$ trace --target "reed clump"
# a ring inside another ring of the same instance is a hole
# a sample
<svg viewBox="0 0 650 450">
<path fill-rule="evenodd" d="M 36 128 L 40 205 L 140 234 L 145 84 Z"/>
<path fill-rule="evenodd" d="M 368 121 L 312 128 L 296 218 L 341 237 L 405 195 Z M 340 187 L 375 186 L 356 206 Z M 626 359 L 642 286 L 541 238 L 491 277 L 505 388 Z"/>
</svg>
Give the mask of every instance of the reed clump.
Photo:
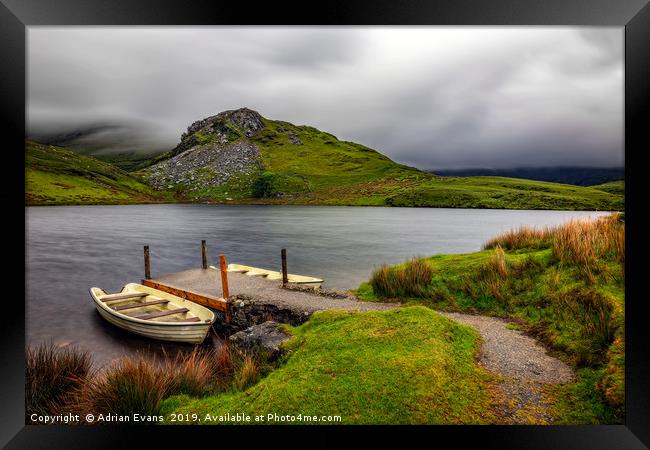
<svg viewBox="0 0 650 450">
<path fill-rule="evenodd" d="M 497 246 L 507 250 L 528 249 L 535 249 L 548 248 L 551 244 L 552 238 L 554 233 L 554 229 L 550 227 L 538 228 L 527 226 L 522 226 L 516 229 L 509 230 L 492 238 L 483 245 L 483 249 L 487 250 L 496 248 Z"/>
<path fill-rule="evenodd" d="M 152 359 L 140 356 L 135 358 L 122 358 L 105 372 L 86 383 L 82 392 L 74 406 L 84 413 L 129 415 L 138 413 L 138 414 L 154 416 L 159 414 L 161 402 L 170 390 L 171 384 L 170 378 L 163 373 L 160 366 Z"/>
<path fill-rule="evenodd" d="M 188 353 L 179 353 L 173 358 L 166 358 L 163 365 L 163 371 L 169 379 L 169 394 L 185 394 L 198 397 L 212 393 L 226 387 L 235 369 L 231 348 L 226 342 L 218 348 L 209 351 L 196 349 Z"/>
<path fill-rule="evenodd" d="M 35 413 L 41 415 L 54 415 L 60 412 L 64 406 L 70 399 L 85 383 L 91 372 L 92 365 L 89 353 L 73 346 L 60 348 L 52 343 L 45 343 L 33 348 L 28 348 L 26 352 L 25 394 L 26 404 L 25 413 L 27 418 Z"/>
<path fill-rule="evenodd" d="M 483 245 L 483 249 L 492 249 L 500 247 L 506 250 L 535 249 L 552 248 L 553 254 L 559 261 L 572 264 L 591 265 L 600 258 L 611 259 L 624 262 L 625 250 L 625 229 L 621 214 L 611 214 L 611 215 L 593 220 L 575 219 L 556 227 L 537 228 L 525 226 L 505 232 L 489 240 Z"/>
<path fill-rule="evenodd" d="M 236 389 L 243 390 L 259 381 L 260 371 L 260 365 L 258 360 L 252 354 L 243 354 L 238 365 L 238 369 L 234 374 L 233 381 L 233 385 Z"/>
<path fill-rule="evenodd" d="M 625 251 L 625 230 L 624 225 L 617 215 L 613 215 L 595 220 L 573 220 L 555 229 L 552 248 L 554 256 L 563 263 L 591 266 L 597 263 L 599 259 L 615 260 L 624 263 Z"/>
<path fill-rule="evenodd" d="M 209 350 L 197 348 L 189 352 L 180 352 L 173 356 L 164 354 L 162 358 L 142 355 L 121 358 L 101 371 L 91 373 L 91 359 L 88 353 L 75 348 L 61 349 L 51 345 L 27 350 L 27 375 L 26 382 L 27 404 L 26 413 L 53 414 L 64 412 L 129 415 L 136 414 L 154 416 L 159 414 L 162 401 L 169 396 L 183 394 L 198 397 L 210 395 L 230 389 L 245 389 L 260 379 L 262 363 L 257 356 L 233 350 L 225 341 L 221 346 Z"/>
<path fill-rule="evenodd" d="M 370 280 L 370 284 L 374 292 L 384 297 L 390 298 L 409 297 L 419 297 L 427 294 L 433 275 L 433 271 L 427 262 L 423 259 L 413 258 L 400 266 L 394 267 L 390 267 L 383 265 L 374 271 Z"/>
</svg>

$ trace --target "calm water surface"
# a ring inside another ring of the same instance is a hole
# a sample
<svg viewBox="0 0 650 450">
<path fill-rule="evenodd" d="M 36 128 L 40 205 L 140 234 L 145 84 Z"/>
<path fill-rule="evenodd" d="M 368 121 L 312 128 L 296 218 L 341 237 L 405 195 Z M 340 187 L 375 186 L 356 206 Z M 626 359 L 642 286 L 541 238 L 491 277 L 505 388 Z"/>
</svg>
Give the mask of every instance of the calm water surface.
<svg viewBox="0 0 650 450">
<path fill-rule="evenodd" d="M 128 334 L 105 323 L 95 311 L 87 289 L 95 285 L 115 293 L 126 283 L 139 281 L 143 276 L 143 244 L 151 245 L 152 276 L 201 266 L 200 240 L 207 239 L 209 264 L 215 264 L 220 253 L 226 254 L 228 261 L 268 268 L 280 268 L 280 248 L 287 248 L 289 272 L 323 277 L 328 288 L 353 288 L 369 277 L 374 267 L 383 263 L 394 264 L 412 256 L 426 256 L 438 253 L 465 253 L 479 250 L 483 242 L 500 232 L 522 225 L 555 225 L 571 218 L 603 215 L 595 212 L 488 210 L 452 209 L 351 207 L 173 205 L 26 207 L 27 233 L 27 285 L 26 330 L 29 343 L 52 341 L 62 345 L 72 343 L 91 350 L 95 360 L 101 364 L 123 355 L 139 351 L 159 352 L 163 344 Z M 164 343 L 165 349 L 173 351 L 184 347 Z"/>
</svg>

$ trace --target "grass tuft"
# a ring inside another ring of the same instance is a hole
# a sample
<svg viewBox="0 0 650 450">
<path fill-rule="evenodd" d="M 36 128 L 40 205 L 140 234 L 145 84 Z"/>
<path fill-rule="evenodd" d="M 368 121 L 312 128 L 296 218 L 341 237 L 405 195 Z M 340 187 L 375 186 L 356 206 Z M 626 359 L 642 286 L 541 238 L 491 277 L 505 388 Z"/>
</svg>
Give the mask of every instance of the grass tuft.
<svg viewBox="0 0 650 450">
<path fill-rule="evenodd" d="M 375 293 L 389 298 L 404 297 L 418 297 L 426 294 L 433 275 L 433 271 L 426 261 L 422 259 L 413 258 L 401 266 L 391 268 L 385 265 L 374 271 L 370 283 Z"/>
<path fill-rule="evenodd" d="M 25 386 L 26 406 L 25 412 L 27 419 L 31 414 L 48 415 L 54 415 L 59 413 L 69 399 L 85 382 L 91 371 L 91 359 L 89 353 L 74 347 L 67 347 L 61 348 L 49 342 L 49 344 L 42 344 L 35 348 L 27 348 L 26 353 L 26 369 Z"/>
<path fill-rule="evenodd" d="M 96 414 L 112 414 L 125 415 L 138 414 L 154 416 L 159 414 L 161 402 L 170 393 L 171 379 L 162 372 L 160 367 L 153 359 L 142 357 L 136 358 L 122 358 L 106 372 L 87 383 L 78 401 L 78 406 L 81 411 Z"/>
<path fill-rule="evenodd" d="M 554 230 L 548 227 L 544 228 L 538 228 L 523 226 L 516 229 L 507 231 L 491 239 L 484 244 L 483 249 L 492 249 L 499 247 L 507 250 L 528 249 L 540 249 L 550 247 Z"/>
<path fill-rule="evenodd" d="M 244 390 L 258 381 L 260 376 L 260 366 L 256 358 L 249 354 L 245 354 L 241 358 L 238 369 L 234 375 L 233 384 L 236 389 Z"/>
<path fill-rule="evenodd" d="M 83 414 L 159 415 L 162 399 L 174 395 L 205 396 L 233 389 L 245 389 L 259 380 L 262 363 L 253 355 L 244 355 L 233 351 L 227 342 L 215 349 L 207 350 L 198 348 L 172 356 L 164 355 L 162 359 L 143 355 L 122 358 L 99 373 L 90 373 L 91 362 L 89 354 L 74 348 L 61 349 L 50 344 L 27 350 L 26 405 L 27 416 L 33 414 L 54 414 L 73 411 Z"/>
</svg>

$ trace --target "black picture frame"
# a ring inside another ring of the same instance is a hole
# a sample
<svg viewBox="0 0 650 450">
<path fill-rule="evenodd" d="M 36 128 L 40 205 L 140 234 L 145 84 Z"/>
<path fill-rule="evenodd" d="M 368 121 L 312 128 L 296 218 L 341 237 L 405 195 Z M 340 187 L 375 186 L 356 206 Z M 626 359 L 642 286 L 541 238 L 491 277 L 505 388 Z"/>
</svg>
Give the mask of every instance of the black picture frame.
<svg viewBox="0 0 650 450">
<path fill-rule="evenodd" d="M 24 195 L 14 188 L 24 182 L 24 162 L 18 149 L 24 148 L 25 124 L 26 26 L 37 25 L 235 25 L 294 24 L 321 25 L 584 25 L 625 27 L 625 127 L 626 227 L 626 413 L 624 425 L 570 426 L 559 427 L 509 426 L 338 427 L 333 434 L 330 428 L 276 427 L 256 428 L 253 434 L 247 427 L 208 428 L 187 427 L 41 426 L 24 424 L 24 360 L 25 338 L 23 305 L 14 305 L 17 310 L 10 313 L 8 304 L 2 318 L 0 418 L 0 443 L 8 448 L 115 448 L 135 444 L 137 437 L 146 437 L 147 446 L 173 442 L 170 438 L 181 435 L 186 445 L 195 445 L 197 437 L 221 446 L 225 438 L 247 443 L 251 437 L 272 440 L 278 430 L 291 435 L 290 441 L 303 444 L 337 442 L 351 432 L 362 432 L 362 438 L 418 437 L 434 446 L 452 438 L 457 446 L 471 440 L 482 447 L 515 448 L 647 448 L 650 444 L 650 359 L 645 347 L 650 340 L 649 326 L 644 326 L 648 301 L 643 295 L 644 251 L 647 247 L 641 220 L 643 212 L 643 156 L 650 148 L 643 113 L 650 103 L 650 50 L 650 7 L 645 0 L 505 0 L 386 1 L 354 0 L 317 3 L 262 3 L 207 1 L 134 0 L 121 2 L 106 0 L 0 0 L 0 122 L 9 128 L 2 138 L 3 156 L 12 158 L 5 168 L 3 181 L 11 187 L 6 189 L 5 203 L 25 212 Z M 7 285 L 21 279 L 20 248 L 16 252 L 4 251 L 8 267 L 3 277 Z M 9 214 L 5 217 L 6 241 L 16 241 L 8 225 L 14 225 L 25 236 L 25 227 L 19 219 Z"/>
</svg>

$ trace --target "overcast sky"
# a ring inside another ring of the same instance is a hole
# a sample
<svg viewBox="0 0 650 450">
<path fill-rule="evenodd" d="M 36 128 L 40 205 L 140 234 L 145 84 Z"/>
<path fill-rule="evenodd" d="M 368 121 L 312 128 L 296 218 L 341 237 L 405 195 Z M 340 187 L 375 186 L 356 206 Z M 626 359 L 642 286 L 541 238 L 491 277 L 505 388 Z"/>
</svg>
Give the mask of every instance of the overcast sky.
<svg viewBox="0 0 650 450">
<path fill-rule="evenodd" d="M 427 169 L 478 168 L 501 168 L 521 166 L 623 166 L 623 28 L 510 27 L 306 27 L 28 27 L 28 135 L 108 124 L 135 127 L 139 135 L 132 138 L 133 147 L 172 149 L 191 122 L 230 108 L 249 107 L 270 118 L 311 125 L 345 140 L 358 142 L 379 150 L 396 161 Z M 124 133 L 125 128 L 111 128 L 106 133 Z"/>
</svg>

